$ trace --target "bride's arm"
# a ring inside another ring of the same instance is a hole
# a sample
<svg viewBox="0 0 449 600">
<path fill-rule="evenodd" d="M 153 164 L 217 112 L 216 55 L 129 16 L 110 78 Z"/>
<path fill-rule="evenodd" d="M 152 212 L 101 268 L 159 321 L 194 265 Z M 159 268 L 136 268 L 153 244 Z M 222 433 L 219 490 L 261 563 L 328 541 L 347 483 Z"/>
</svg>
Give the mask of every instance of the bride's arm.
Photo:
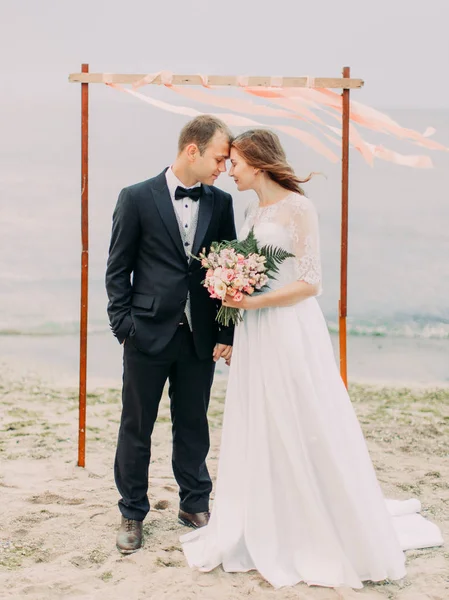
<svg viewBox="0 0 449 600">
<path fill-rule="evenodd" d="M 269 292 L 254 296 L 245 296 L 239 304 L 240 308 L 248 310 L 272 307 L 282 307 L 291 306 L 310 297 L 315 296 L 319 293 L 319 284 L 310 284 L 304 281 L 296 281 L 281 288 Z"/>
<path fill-rule="evenodd" d="M 284 307 L 294 305 L 303 300 L 310 297 L 315 296 L 319 293 L 320 289 L 319 284 L 310 284 L 304 281 L 296 281 L 279 289 L 253 296 L 244 296 L 240 302 L 237 302 L 228 295 L 223 302 L 224 306 L 239 308 L 246 310 L 257 309 L 272 307 Z"/>
</svg>

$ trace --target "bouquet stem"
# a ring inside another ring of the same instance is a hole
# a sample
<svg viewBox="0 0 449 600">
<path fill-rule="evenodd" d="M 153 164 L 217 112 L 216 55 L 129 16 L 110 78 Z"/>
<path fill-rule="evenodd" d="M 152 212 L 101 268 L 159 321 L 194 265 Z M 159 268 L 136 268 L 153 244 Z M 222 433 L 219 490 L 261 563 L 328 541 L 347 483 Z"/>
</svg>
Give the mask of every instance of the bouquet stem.
<svg viewBox="0 0 449 600">
<path fill-rule="evenodd" d="M 236 325 L 243 320 L 242 310 L 236 308 L 230 307 L 221 306 L 217 314 L 216 320 L 219 324 L 227 327 L 231 324 Z"/>
</svg>

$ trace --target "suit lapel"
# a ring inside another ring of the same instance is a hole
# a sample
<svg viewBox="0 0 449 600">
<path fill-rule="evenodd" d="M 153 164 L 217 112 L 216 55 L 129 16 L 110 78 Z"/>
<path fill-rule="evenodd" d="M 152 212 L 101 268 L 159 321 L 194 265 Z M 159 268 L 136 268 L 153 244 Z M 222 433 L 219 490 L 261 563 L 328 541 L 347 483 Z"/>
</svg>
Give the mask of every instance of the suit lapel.
<svg viewBox="0 0 449 600">
<path fill-rule="evenodd" d="M 214 195 L 208 186 L 203 185 L 203 193 L 199 201 L 200 201 L 197 227 L 192 248 L 192 252 L 195 256 L 199 253 L 201 246 L 206 234 L 212 217 L 214 206 Z"/>
<path fill-rule="evenodd" d="M 178 223 L 166 181 L 165 171 L 156 177 L 153 192 L 154 201 L 161 217 L 174 244 L 182 256 L 183 261 L 186 261 L 186 256 L 182 242 Z"/>
</svg>

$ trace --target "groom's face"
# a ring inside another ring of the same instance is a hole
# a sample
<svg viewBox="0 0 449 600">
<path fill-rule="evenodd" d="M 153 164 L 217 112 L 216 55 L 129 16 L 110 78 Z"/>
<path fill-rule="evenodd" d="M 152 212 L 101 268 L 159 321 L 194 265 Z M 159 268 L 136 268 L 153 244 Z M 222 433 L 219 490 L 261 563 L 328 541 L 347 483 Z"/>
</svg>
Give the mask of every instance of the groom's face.
<svg viewBox="0 0 449 600">
<path fill-rule="evenodd" d="M 195 153 L 195 159 L 191 164 L 192 172 L 199 182 L 208 185 L 213 185 L 220 174 L 226 171 L 226 161 L 229 157 L 230 145 L 228 136 L 221 131 L 217 131 L 212 138 L 202 155 L 199 152 Z"/>
</svg>

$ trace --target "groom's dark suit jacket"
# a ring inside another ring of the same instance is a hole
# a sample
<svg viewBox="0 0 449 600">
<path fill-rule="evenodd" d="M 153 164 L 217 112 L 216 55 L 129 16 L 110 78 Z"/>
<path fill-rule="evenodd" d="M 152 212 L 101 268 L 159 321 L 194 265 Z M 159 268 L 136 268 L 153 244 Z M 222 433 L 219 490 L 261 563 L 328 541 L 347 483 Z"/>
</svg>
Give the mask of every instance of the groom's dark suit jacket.
<svg viewBox="0 0 449 600">
<path fill-rule="evenodd" d="M 106 287 L 109 299 L 108 310 L 111 328 L 121 344 L 129 334 L 137 348 L 151 355 L 157 355 L 171 340 L 183 317 L 188 292 L 190 292 L 192 330 L 195 348 L 200 359 L 210 358 L 215 343 L 232 344 L 233 328 L 219 327 L 215 320 L 219 304 L 210 298 L 208 293 L 201 283 L 206 274 L 199 261 L 187 259 L 174 209 L 167 185 L 164 171 L 156 177 L 123 189 L 119 197 L 113 216 L 112 234 L 106 273 Z M 231 195 L 215 187 L 203 185 L 203 193 L 200 199 L 197 230 L 191 251 L 196 257 L 203 247 L 208 250 L 212 241 L 234 240 L 236 236 Z"/>
</svg>

